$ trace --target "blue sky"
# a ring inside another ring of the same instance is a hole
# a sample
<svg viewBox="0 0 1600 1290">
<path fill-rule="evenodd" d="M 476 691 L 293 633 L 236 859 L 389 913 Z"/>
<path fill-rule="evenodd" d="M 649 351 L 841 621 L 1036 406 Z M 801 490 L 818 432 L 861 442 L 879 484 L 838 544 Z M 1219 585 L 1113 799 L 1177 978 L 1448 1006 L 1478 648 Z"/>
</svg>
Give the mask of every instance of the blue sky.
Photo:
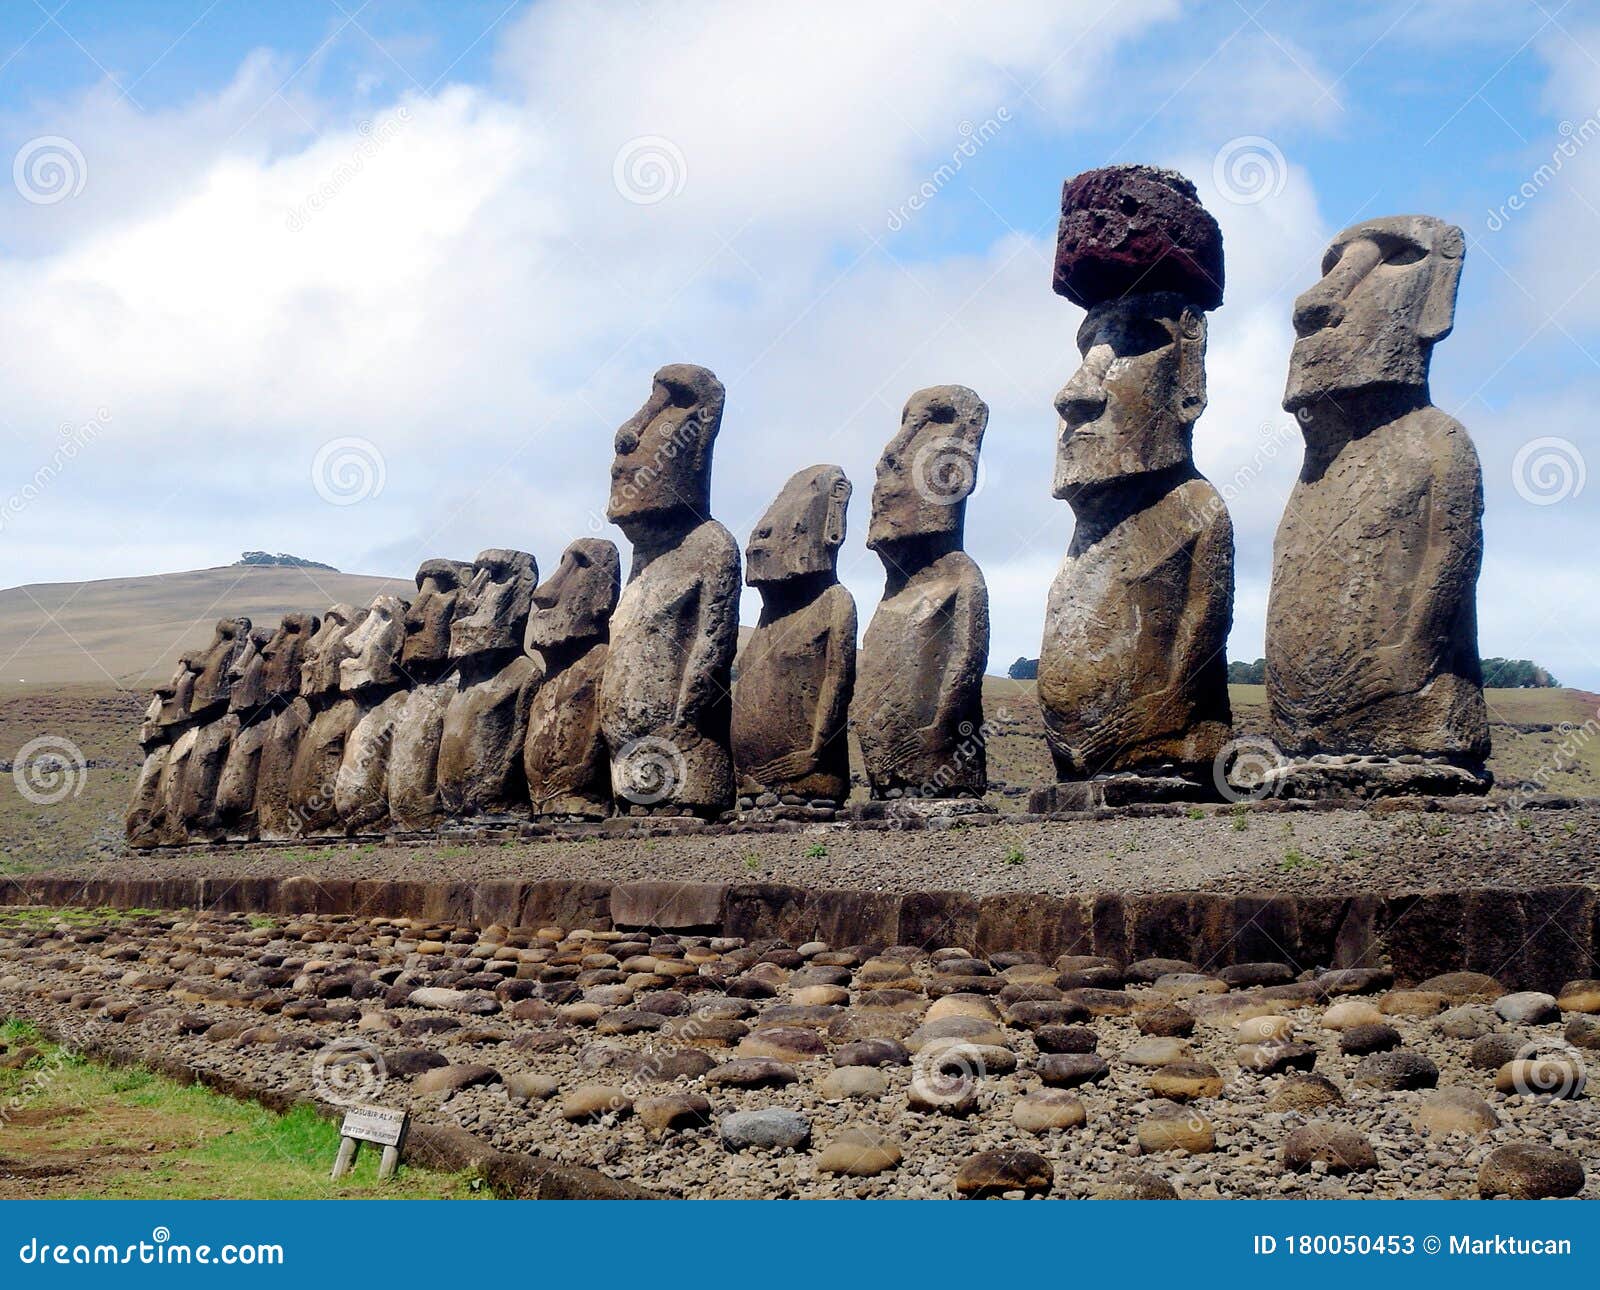
<svg viewBox="0 0 1600 1290">
<path fill-rule="evenodd" d="M 1217 4 L 904 3 L 767 6 L 319 0 L 117 3 L 0 3 L 0 142 L 14 172 L 0 196 L 0 430 L 8 444 L 0 583 L 120 576 L 230 562 L 245 547 L 291 550 L 356 571 L 407 574 L 423 557 L 518 545 L 551 568 L 569 538 L 600 532 L 610 434 L 638 405 L 662 362 L 703 362 L 729 384 L 714 505 L 740 539 L 793 470 L 836 459 L 858 484 L 842 570 L 867 616 L 882 584 L 878 562 L 861 546 L 872 467 L 907 395 L 926 383 L 969 383 L 992 405 L 983 486 L 969 507 L 968 538 L 994 593 L 994 664 L 1037 651 L 1046 590 L 1071 530 L 1070 511 L 1048 497 L 1054 392 L 1073 372 L 1078 311 L 1050 293 L 1049 261 L 1062 179 L 1108 160 L 1173 164 L 1193 177 L 1225 230 L 1230 294 L 1211 322 L 1210 406 L 1195 435 L 1201 469 L 1231 488 L 1240 573 L 1233 657 L 1259 655 L 1272 535 L 1299 461 L 1298 437 L 1279 405 L 1290 340 L 1289 310 L 1332 234 L 1359 217 L 1420 211 L 1461 223 L 1469 242 L 1455 331 L 1434 358 L 1434 399 L 1472 430 L 1484 463 L 1488 512 L 1481 615 L 1484 653 L 1538 658 L 1569 682 L 1600 690 L 1600 603 L 1592 574 L 1598 482 L 1580 489 L 1600 380 L 1600 12 L 1578 3 Z M 17 163 L 63 155 L 66 195 Z"/>
</svg>

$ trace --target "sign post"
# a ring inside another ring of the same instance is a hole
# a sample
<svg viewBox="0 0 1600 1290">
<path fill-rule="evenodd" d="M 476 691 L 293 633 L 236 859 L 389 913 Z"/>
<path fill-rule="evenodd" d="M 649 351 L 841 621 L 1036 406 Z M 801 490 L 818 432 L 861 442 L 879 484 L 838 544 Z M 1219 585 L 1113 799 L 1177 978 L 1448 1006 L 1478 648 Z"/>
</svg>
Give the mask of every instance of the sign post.
<svg viewBox="0 0 1600 1290">
<path fill-rule="evenodd" d="M 336 1180 L 348 1174 L 353 1167 L 362 1142 L 371 1142 L 383 1146 L 378 1176 L 381 1181 L 392 1177 L 399 1161 L 400 1151 L 409 1121 L 407 1112 L 374 1106 L 356 1106 L 347 1110 L 340 1128 L 341 1141 L 330 1177 Z"/>
</svg>

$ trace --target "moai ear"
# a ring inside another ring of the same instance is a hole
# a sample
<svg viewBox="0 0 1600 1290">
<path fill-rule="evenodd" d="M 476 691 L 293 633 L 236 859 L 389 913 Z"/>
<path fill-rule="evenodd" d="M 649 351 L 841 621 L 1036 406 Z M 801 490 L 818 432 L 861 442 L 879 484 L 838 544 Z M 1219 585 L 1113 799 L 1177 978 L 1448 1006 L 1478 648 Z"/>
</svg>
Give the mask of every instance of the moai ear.
<svg viewBox="0 0 1600 1290">
<path fill-rule="evenodd" d="M 1432 344 L 1445 338 L 1453 328 L 1455 306 L 1465 249 L 1463 232 L 1458 226 L 1440 224 L 1436 230 L 1428 262 L 1430 276 L 1418 326 L 1418 335 L 1425 343 Z"/>
<path fill-rule="evenodd" d="M 842 545 L 845 536 L 847 508 L 853 489 L 849 479 L 840 474 L 831 482 L 823 535 L 824 546 L 836 548 Z"/>
<path fill-rule="evenodd" d="M 1204 314 L 1191 306 L 1185 306 L 1177 322 L 1179 353 L 1179 385 L 1183 418 L 1191 423 L 1197 420 L 1207 405 L 1205 366 L 1207 326 Z"/>
</svg>

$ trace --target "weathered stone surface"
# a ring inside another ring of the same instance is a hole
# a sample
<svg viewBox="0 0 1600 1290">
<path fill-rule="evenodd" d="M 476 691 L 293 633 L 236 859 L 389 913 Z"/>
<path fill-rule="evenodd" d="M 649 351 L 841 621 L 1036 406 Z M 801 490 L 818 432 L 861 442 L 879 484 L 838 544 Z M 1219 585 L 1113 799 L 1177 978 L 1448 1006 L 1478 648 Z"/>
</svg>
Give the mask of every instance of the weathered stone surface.
<svg viewBox="0 0 1600 1290">
<path fill-rule="evenodd" d="M 614 543 L 598 539 L 579 539 L 568 546 L 555 573 L 535 589 L 525 635 L 525 650 L 540 661 L 543 679 L 531 697 L 524 751 L 524 768 L 532 814 L 603 819 L 612 808 L 610 769 L 600 722 L 601 684 L 609 652 L 610 620 L 621 590 L 620 559 Z"/>
<path fill-rule="evenodd" d="M 1490 747 L 1477 646 L 1475 591 L 1482 548 L 1482 479 L 1477 457 L 1464 428 L 1430 403 L 1427 378 L 1432 346 L 1451 331 L 1464 247 L 1462 231 L 1428 216 L 1368 220 L 1339 234 L 1324 257 L 1325 276 L 1295 302 L 1295 346 L 1283 406 L 1297 415 L 1306 441 L 1306 456 L 1277 533 L 1267 627 L 1267 691 L 1273 736 L 1285 753 L 1434 757 L 1477 774 Z"/>
<path fill-rule="evenodd" d="M 1561 1010 L 1555 997 L 1546 993 L 1530 991 L 1504 995 L 1494 1002 L 1494 1011 L 1500 1018 L 1512 1024 L 1535 1025 L 1560 1020 Z"/>
<path fill-rule="evenodd" d="M 1567 1152 L 1536 1144 L 1523 1143 L 1498 1147 L 1487 1156 L 1480 1167 L 1478 1179 L 1479 1194 L 1485 1198 L 1501 1196 L 1525 1200 L 1570 1197 L 1583 1189 L 1586 1174 L 1579 1160 Z"/>
<path fill-rule="evenodd" d="M 1458 1134 L 1481 1135 L 1500 1125 L 1500 1117 L 1477 1091 L 1465 1088 L 1441 1088 L 1428 1093 L 1413 1113 L 1412 1122 L 1418 1131 L 1441 1135 Z"/>
<path fill-rule="evenodd" d="M 1205 1116 L 1191 1109 L 1173 1107 L 1160 1109 L 1138 1125 L 1135 1137 L 1142 1153 L 1148 1154 L 1177 1149 L 1189 1154 L 1203 1154 L 1215 1150 L 1216 1144 L 1215 1128 Z"/>
<path fill-rule="evenodd" d="M 524 752 L 529 708 L 540 677 L 537 666 L 523 651 L 523 641 L 538 571 L 532 556 L 522 551 L 492 549 L 480 552 L 474 562 L 472 579 L 459 600 L 461 614 L 451 626 L 451 660 L 457 664 L 460 686 L 449 698 L 441 730 L 437 767 L 438 808 L 446 815 L 461 817 L 500 815 L 527 810 Z"/>
<path fill-rule="evenodd" d="M 724 1116 L 719 1123 L 719 1133 L 722 1144 L 727 1151 L 738 1151 L 753 1147 L 769 1149 L 793 1149 L 803 1146 L 811 1139 L 811 1123 L 801 1112 L 784 1108 L 768 1108 L 760 1110 L 737 1112 Z"/>
<path fill-rule="evenodd" d="M 1086 1120 L 1086 1109 L 1078 1098 L 1064 1090 L 1046 1088 L 1028 1094 L 1018 1099 L 1012 1106 L 1011 1119 L 1018 1128 L 1026 1132 L 1041 1134 L 1051 1131 L 1082 1126 Z"/>
<path fill-rule="evenodd" d="M 333 831 L 339 824 L 334 799 L 335 781 L 343 758 L 346 741 L 361 713 L 357 703 L 340 695 L 341 664 L 353 657 L 351 639 L 364 620 L 367 611 L 340 604 L 332 607 L 322 616 L 320 628 L 308 646 L 302 669 L 301 695 L 297 703 L 304 703 L 310 718 L 296 744 L 288 782 L 286 836 L 306 836 Z"/>
<path fill-rule="evenodd" d="M 388 789 L 392 756 L 398 725 L 410 696 L 407 690 L 397 689 L 376 703 L 358 701 L 358 718 L 346 738 L 344 753 L 334 784 L 334 804 L 342 827 L 348 832 L 380 832 L 390 824 Z"/>
<path fill-rule="evenodd" d="M 854 1177 L 872 1177 L 899 1166 L 903 1155 L 898 1145 L 888 1139 L 878 1127 L 868 1124 L 847 1127 L 835 1136 L 818 1154 L 815 1163 L 819 1172 Z"/>
<path fill-rule="evenodd" d="M 1124 1169 L 1114 1173 L 1109 1181 L 1095 1186 L 1090 1193 L 1090 1199 L 1115 1200 L 1178 1200 L 1178 1194 L 1172 1184 L 1157 1175 L 1142 1170 Z"/>
<path fill-rule="evenodd" d="M 837 581 L 837 552 L 843 541 L 851 484 L 838 466 L 809 467 L 793 476 L 757 525 L 746 548 L 746 581 L 762 593 L 761 617 L 737 656 L 731 734 L 739 791 L 745 795 L 788 794 L 843 802 L 850 790 L 846 720 L 855 682 L 856 608 L 850 592 Z"/>
<path fill-rule="evenodd" d="M 1232 616 L 1233 544 L 1231 521 L 1221 495 L 1194 469 L 1192 430 L 1206 403 L 1204 314 L 1184 297 L 1167 293 L 1119 297 L 1093 307 L 1078 334 L 1083 363 L 1055 400 L 1060 419 L 1053 495 L 1070 503 L 1078 523 L 1050 593 L 1040 658 L 1038 691 L 1057 777 L 1066 782 L 1125 772 L 1193 784 L 1189 795 L 1215 795 L 1213 764 L 1231 730 L 1224 647 Z M 1187 795 L 1164 787 L 1163 797 Z"/>
<path fill-rule="evenodd" d="M 634 544 L 634 562 L 611 622 L 611 642 L 601 687 L 601 724 L 611 760 L 611 777 L 619 809 L 637 807 L 712 816 L 730 808 L 735 798 L 730 744 L 731 667 L 736 646 L 740 574 L 738 546 L 725 528 L 709 517 L 712 452 L 726 398 L 721 383 L 705 368 L 676 364 L 658 371 L 647 403 L 617 431 L 608 514 Z"/>
<path fill-rule="evenodd" d="M 1349 1127 L 1323 1122 L 1313 1122 L 1292 1131 L 1285 1140 L 1281 1153 L 1286 1167 L 1295 1172 L 1308 1172 L 1317 1161 L 1322 1162 L 1330 1174 L 1341 1174 L 1371 1170 L 1377 1167 L 1377 1157 L 1371 1144 L 1363 1134 Z"/>
<path fill-rule="evenodd" d="M 396 720 L 391 750 L 387 789 L 390 814 L 397 828 L 412 830 L 431 828 L 442 817 L 438 789 L 438 759 L 445 717 L 451 698 L 460 690 L 460 677 L 452 672 L 440 681 L 418 685 L 408 692 Z"/>
<path fill-rule="evenodd" d="M 1218 224 L 1201 205 L 1193 183 L 1174 171 L 1139 165 L 1117 165 L 1084 172 L 1064 182 L 1053 281 L 1054 291 L 1086 309 L 1109 299 L 1157 291 L 1176 291 L 1209 311 L 1222 303 L 1224 280 L 1222 237 Z"/>
<path fill-rule="evenodd" d="M 1268 1099 L 1268 1109 L 1274 1111 L 1305 1111 L 1344 1103 L 1343 1095 L 1335 1084 L 1324 1076 L 1308 1073 L 1292 1074 L 1280 1083 Z"/>
<path fill-rule="evenodd" d="M 1385 1091 L 1415 1090 L 1436 1087 L 1439 1075 L 1437 1065 L 1423 1054 L 1402 1049 L 1368 1055 L 1356 1066 L 1353 1081 L 1358 1085 Z"/>
<path fill-rule="evenodd" d="M 879 460 L 867 544 L 884 562 L 887 575 L 884 595 L 869 624 L 863 642 L 853 716 L 873 797 L 945 798 L 982 795 L 988 787 L 981 688 L 989 640 L 988 592 L 980 570 L 962 548 L 966 500 L 977 485 L 979 455 L 989 410 L 973 391 L 960 386 L 937 386 L 914 393 L 905 406 L 901 426 Z"/>
<path fill-rule="evenodd" d="M 1004 1196 L 1008 1192 L 1041 1193 L 1049 1191 L 1054 1181 L 1053 1168 L 1045 1158 L 1033 1152 L 1013 1150 L 984 1151 L 969 1158 L 958 1170 L 954 1184 L 957 1195 L 967 1199 L 984 1199 Z"/>
<path fill-rule="evenodd" d="M 212 641 L 204 653 L 195 658 L 195 676 L 189 698 L 189 711 L 194 719 L 203 721 L 219 715 L 229 708 L 231 696 L 231 688 L 236 678 L 235 664 L 250 645 L 251 622 L 249 618 L 223 618 L 216 621 Z"/>
</svg>

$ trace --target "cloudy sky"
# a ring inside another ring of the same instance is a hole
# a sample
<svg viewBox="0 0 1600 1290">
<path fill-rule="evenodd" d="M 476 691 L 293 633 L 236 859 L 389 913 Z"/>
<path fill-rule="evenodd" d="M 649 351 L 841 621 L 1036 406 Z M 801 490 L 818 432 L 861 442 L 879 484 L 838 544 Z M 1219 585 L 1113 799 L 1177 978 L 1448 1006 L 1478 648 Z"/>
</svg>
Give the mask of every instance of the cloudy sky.
<svg viewBox="0 0 1600 1290">
<path fill-rule="evenodd" d="M 1362 217 L 1424 211 L 1461 224 L 1469 244 L 1455 333 L 1435 354 L 1433 398 L 1472 430 L 1485 466 L 1487 551 L 1480 592 L 1483 653 L 1536 658 L 1568 682 L 1600 689 L 1599 479 L 1584 486 L 1600 372 L 1600 13 L 1558 0 L 1349 4 L 1324 21 L 1295 4 L 918 0 L 796 5 L 378 0 L 7 1 L 0 13 L 0 144 L 12 170 L 0 187 L 0 585 L 125 576 L 229 563 L 245 548 L 292 551 L 352 571 L 406 576 L 425 557 L 520 546 L 551 569 L 570 538 L 601 532 L 611 439 L 668 361 L 708 365 L 728 386 L 713 509 L 741 540 L 789 474 L 816 461 L 838 461 L 858 484 L 842 571 L 867 616 L 881 589 L 881 567 L 862 545 L 873 465 L 912 390 L 952 381 L 976 388 L 993 410 L 967 536 L 993 593 L 993 667 L 1037 652 L 1047 588 L 1071 530 L 1070 510 L 1049 497 L 1055 392 L 1075 368 L 1078 311 L 1049 290 L 1061 180 L 1108 161 L 1169 164 L 1192 176 L 1226 235 L 1228 299 L 1211 321 L 1210 405 L 1196 432 L 1199 464 L 1229 495 L 1239 546 L 1233 658 L 1260 655 L 1272 536 L 1301 455 L 1282 397 L 1293 297 L 1311 283 L 1330 235 Z"/>
</svg>

